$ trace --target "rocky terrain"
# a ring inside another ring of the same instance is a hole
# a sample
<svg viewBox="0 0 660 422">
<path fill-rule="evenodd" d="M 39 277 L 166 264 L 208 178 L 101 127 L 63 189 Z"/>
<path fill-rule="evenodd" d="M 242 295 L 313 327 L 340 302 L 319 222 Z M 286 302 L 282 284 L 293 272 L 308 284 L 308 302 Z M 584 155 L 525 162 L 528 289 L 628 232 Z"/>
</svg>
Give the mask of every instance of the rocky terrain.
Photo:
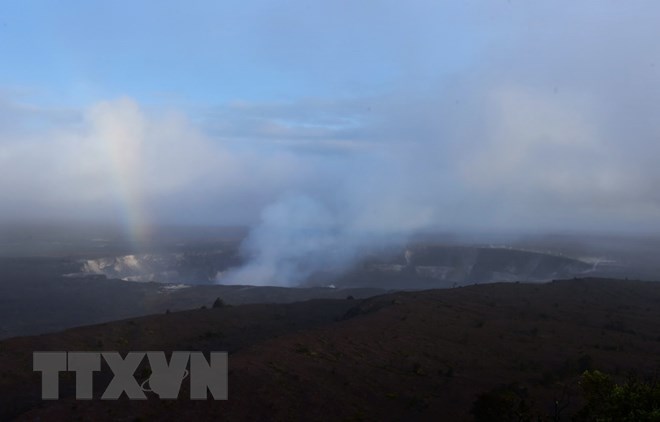
<svg viewBox="0 0 660 422">
<path fill-rule="evenodd" d="M 80 261 L 63 258 L 0 258 L 0 339 L 21 335 L 39 334 L 77 326 L 170 311 L 193 309 L 211 305 L 217 297 L 222 297 L 227 304 L 235 305 L 249 303 L 287 303 L 315 298 L 344 298 L 351 295 L 357 299 L 385 293 L 386 289 L 366 288 L 331 289 L 326 287 L 310 288 L 296 288 L 175 284 L 148 282 L 138 283 L 108 278 L 91 274 L 74 277 L 59 276 L 78 270 Z"/>
<path fill-rule="evenodd" d="M 557 278 L 591 275 L 595 265 L 583 261 L 552 254 L 502 248 L 418 245 L 388 254 L 370 255 L 348 270 L 312 276 L 298 288 L 237 286 L 217 284 L 223 280 L 217 275 L 242 264 L 237 242 L 218 242 L 194 248 L 103 257 L 0 257 L 0 338 L 41 333 L 83 325 L 170 311 L 193 309 L 209 305 L 217 296 L 232 305 L 261 302 L 284 303 L 315 298 L 344 298 L 348 296 L 363 298 L 392 291 L 455 287 L 463 285 L 501 281 L 545 281 Z"/>
<path fill-rule="evenodd" d="M 312 276 L 302 284 L 309 285 L 373 286 L 404 289 L 409 288 L 427 288 L 499 281 L 546 281 L 550 279 L 584 274 L 599 269 L 593 263 L 554 254 L 515 249 L 510 247 L 486 247 L 423 245 L 412 245 L 405 249 L 387 253 L 368 255 L 348 269 L 341 269 L 333 273 Z M 223 283 L 222 274 L 245 263 L 238 250 L 237 245 L 227 245 L 221 249 L 163 253 L 135 254 L 80 260 L 78 271 L 66 275 L 70 277 L 102 276 L 130 281 L 150 281 L 193 284 Z"/>
</svg>

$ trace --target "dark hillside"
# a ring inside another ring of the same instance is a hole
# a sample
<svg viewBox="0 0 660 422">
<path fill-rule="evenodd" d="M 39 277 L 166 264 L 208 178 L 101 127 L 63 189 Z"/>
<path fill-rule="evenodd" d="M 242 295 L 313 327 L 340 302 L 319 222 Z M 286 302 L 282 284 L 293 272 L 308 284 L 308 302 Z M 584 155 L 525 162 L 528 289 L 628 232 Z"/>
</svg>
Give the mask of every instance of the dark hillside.
<svg viewBox="0 0 660 422">
<path fill-rule="evenodd" d="M 470 409 L 479 395 L 500 387 L 511 388 L 538 414 L 551 420 L 559 408 L 562 421 L 579 409 L 581 402 L 577 381 L 584 370 L 595 368 L 623 377 L 628 373 L 651 374 L 659 367 L 660 344 L 660 283 L 588 279 L 537 284 L 511 283 L 473 286 L 453 289 L 395 293 L 362 300 L 313 301 L 286 305 L 253 305 L 173 313 L 75 329 L 57 334 L 1 341 L 3 409 L 6 417 L 24 412 L 23 419 L 69 419 L 74 416 L 95 420 L 208 419 L 247 420 L 471 420 Z M 230 350 L 230 399 L 226 402 L 194 402 L 186 399 L 185 385 L 177 402 L 166 402 L 152 398 L 146 402 L 116 401 L 76 402 L 67 397 L 55 402 L 38 401 L 39 377 L 30 371 L 29 363 L 32 350 Z"/>
</svg>

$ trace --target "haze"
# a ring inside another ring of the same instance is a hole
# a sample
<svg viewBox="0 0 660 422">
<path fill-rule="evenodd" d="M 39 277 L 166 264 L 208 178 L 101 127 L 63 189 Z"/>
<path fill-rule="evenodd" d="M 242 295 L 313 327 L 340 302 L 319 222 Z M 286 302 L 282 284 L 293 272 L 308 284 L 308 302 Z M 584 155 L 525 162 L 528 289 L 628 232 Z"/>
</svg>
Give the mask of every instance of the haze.
<svg viewBox="0 0 660 422">
<path fill-rule="evenodd" d="M 414 233 L 429 230 L 478 231 L 613 231 L 625 233 L 657 233 L 659 221 L 660 85 L 659 4 L 649 1 L 623 2 L 609 1 L 558 2 L 488 1 L 457 2 L 411 1 L 312 2 L 295 0 L 286 2 L 114 2 L 106 7 L 96 2 L 17 2 L 0 5 L 0 185 L 2 222 L 77 221 L 121 224 L 134 237 L 144 236 L 145 227 L 158 224 L 248 225 L 253 229 L 244 247 L 262 263 L 245 277 L 278 271 L 281 249 L 290 249 L 297 258 L 345 248 L 345 256 L 366 245 L 401 242 Z"/>
</svg>

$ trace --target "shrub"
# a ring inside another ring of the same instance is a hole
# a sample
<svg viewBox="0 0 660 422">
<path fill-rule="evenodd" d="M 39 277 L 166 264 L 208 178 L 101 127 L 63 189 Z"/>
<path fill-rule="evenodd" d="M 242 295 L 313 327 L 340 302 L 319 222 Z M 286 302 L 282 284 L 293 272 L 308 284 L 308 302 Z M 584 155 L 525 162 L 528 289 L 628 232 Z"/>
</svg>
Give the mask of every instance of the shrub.
<svg viewBox="0 0 660 422">
<path fill-rule="evenodd" d="M 517 388 L 515 384 L 510 386 L 500 387 L 482 394 L 478 396 L 472 407 L 472 413 L 476 422 L 508 422 L 513 421 L 520 422 L 534 420 L 531 411 L 525 399 L 526 394 L 524 389 Z"/>
<path fill-rule="evenodd" d="M 625 383 L 616 384 L 609 375 L 597 371 L 585 371 L 580 382 L 585 398 L 587 402 L 577 415 L 577 420 L 594 420 L 606 422 L 613 421 L 629 422 L 638 421 L 660 421 L 660 384 L 654 381 L 646 382 L 637 378 L 630 377 Z"/>
</svg>

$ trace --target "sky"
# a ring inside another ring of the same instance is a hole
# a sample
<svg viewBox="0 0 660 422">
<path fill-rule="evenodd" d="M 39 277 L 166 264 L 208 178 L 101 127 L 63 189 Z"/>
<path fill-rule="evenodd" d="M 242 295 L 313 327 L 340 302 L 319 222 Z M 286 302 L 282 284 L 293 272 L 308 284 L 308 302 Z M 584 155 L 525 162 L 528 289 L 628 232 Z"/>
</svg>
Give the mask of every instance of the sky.
<svg viewBox="0 0 660 422">
<path fill-rule="evenodd" d="M 283 246 L 263 239 L 288 239 L 285 244 L 315 250 L 350 243 L 355 249 L 374 239 L 402 238 L 423 230 L 604 231 L 656 233 L 660 230 L 660 52 L 660 3 L 653 1 L 479 1 L 373 0 L 139 1 L 25 0 L 0 3 L 0 221 L 107 221 L 120 223 L 135 237 L 145 236 L 145 227 L 156 224 L 244 224 L 253 228 L 245 248 L 265 258 Z M 300 241 L 310 232 L 324 233 L 313 246 Z"/>
</svg>

